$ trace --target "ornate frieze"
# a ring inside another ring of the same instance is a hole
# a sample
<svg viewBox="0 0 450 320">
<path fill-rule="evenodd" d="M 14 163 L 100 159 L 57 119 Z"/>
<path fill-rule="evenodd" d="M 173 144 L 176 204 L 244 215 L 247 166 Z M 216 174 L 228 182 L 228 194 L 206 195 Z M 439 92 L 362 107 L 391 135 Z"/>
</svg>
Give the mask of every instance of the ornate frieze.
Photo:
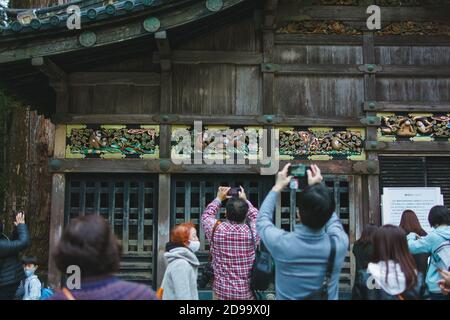
<svg viewBox="0 0 450 320">
<path fill-rule="evenodd" d="M 340 159 L 365 160 L 365 154 L 363 148 L 365 136 L 365 129 L 355 128 L 316 128 L 294 127 L 292 128 L 279 128 L 279 153 L 281 159 Z"/>
<path fill-rule="evenodd" d="M 435 114 L 429 113 L 425 114 L 415 113 L 380 113 L 376 115 L 381 118 L 381 125 L 378 131 L 378 140 L 383 141 L 410 140 L 416 141 L 421 140 L 429 141 L 436 140 L 447 140 L 450 136 L 450 114 Z"/>
<path fill-rule="evenodd" d="M 66 153 L 66 157 L 71 158 L 159 158 L 159 126 L 155 125 L 67 125 Z"/>
<path fill-rule="evenodd" d="M 237 155 L 245 159 L 256 159 L 259 155 L 260 147 L 261 127 L 255 126 L 242 127 L 234 126 L 204 126 L 201 130 L 195 131 L 193 126 L 172 126 L 172 159 L 190 159 L 196 153 L 201 153 L 204 159 L 228 159 Z"/>
</svg>

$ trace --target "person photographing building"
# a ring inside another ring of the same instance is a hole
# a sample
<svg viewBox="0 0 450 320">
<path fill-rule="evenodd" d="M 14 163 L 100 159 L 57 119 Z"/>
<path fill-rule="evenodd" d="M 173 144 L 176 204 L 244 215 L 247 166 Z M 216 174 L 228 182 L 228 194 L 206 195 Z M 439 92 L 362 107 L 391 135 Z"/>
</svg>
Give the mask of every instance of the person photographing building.
<svg viewBox="0 0 450 320">
<path fill-rule="evenodd" d="M 349 240 L 338 217 L 334 211 L 335 207 L 334 200 L 327 188 L 322 182 L 322 176 L 319 167 L 312 165 L 311 169 L 307 170 L 307 187 L 300 193 L 298 214 L 302 224 L 295 225 L 294 231 L 288 232 L 278 228 L 274 225 L 273 220 L 277 199 L 280 195 L 281 191 L 289 185 L 293 177 L 288 174 L 290 164 L 288 164 L 278 173 L 276 183 L 272 190 L 266 197 L 260 209 L 256 224 L 258 233 L 275 262 L 276 296 L 277 300 L 329 299 L 338 300 L 338 285 L 340 271 L 348 249 Z"/>
</svg>

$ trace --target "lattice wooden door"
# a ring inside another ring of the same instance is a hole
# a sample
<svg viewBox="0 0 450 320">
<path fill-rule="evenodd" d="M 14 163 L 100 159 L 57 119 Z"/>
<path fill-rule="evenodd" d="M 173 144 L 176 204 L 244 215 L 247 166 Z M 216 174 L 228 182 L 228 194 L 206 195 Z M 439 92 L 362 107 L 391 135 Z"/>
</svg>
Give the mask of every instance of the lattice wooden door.
<svg viewBox="0 0 450 320">
<path fill-rule="evenodd" d="M 123 249 L 123 254 L 119 276 L 125 279 L 145 283 L 151 285 L 154 280 L 154 254 L 157 231 L 156 219 L 157 201 L 157 184 L 155 176 L 151 175 L 105 174 L 74 174 L 68 176 L 66 195 L 65 224 L 69 223 L 71 219 L 81 215 L 100 214 L 108 220 L 114 232 L 120 241 Z"/>
</svg>

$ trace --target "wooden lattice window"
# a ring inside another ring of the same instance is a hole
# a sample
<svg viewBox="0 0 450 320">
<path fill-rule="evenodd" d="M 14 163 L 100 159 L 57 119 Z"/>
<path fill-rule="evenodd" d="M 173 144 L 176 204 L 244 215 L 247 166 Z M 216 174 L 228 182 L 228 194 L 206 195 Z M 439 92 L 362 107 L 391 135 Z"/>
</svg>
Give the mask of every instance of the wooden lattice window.
<svg viewBox="0 0 450 320">
<path fill-rule="evenodd" d="M 154 254 L 156 238 L 157 183 L 155 177 L 151 175 L 128 175 L 116 174 L 112 175 L 104 174 L 95 174 L 83 175 L 68 175 L 66 194 L 66 207 L 65 224 L 70 223 L 70 219 L 83 215 L 98 214 L 108 220 L 114 232 L 122 245 L 123 253 L 119 275 L 124 279 L 152 284 L 154 274 Z"/>
</svg>

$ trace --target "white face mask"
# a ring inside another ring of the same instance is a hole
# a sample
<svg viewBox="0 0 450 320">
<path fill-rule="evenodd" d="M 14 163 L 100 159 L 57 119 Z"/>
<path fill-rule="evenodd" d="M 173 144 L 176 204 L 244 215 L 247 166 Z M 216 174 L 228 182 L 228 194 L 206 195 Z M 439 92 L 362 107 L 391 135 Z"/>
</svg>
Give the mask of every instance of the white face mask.
<svg viewBox="0 0 450 320">
<path fill-rule="evenodd" d="M 200 241 L 194 241 L 190 240 L 189 243 L 189 244 L 188 248 L 194 252 L 197 252 L 199 250 L 200 246 Z"/>
</svg>

